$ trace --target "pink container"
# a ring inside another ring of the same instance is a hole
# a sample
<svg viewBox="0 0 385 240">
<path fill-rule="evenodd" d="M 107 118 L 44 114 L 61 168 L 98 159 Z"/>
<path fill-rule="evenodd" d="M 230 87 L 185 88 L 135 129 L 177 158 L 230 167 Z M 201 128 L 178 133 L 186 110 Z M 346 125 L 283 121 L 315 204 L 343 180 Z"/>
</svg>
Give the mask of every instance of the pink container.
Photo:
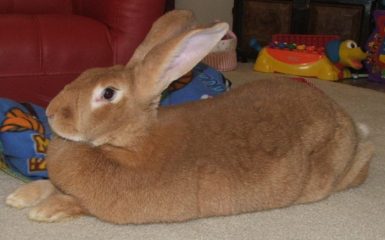
<svg viewBox="0 0 385 240">
<path fill-rule="evenodd" d="M 237 57 L 236 53 L 237 39 L 236 35 L 230 30 L 225 36 L 214 48 L 202 61 L 204 63 L 220 71 L 229 71 L 234 70 L 237 66 Z"/>
</svg>

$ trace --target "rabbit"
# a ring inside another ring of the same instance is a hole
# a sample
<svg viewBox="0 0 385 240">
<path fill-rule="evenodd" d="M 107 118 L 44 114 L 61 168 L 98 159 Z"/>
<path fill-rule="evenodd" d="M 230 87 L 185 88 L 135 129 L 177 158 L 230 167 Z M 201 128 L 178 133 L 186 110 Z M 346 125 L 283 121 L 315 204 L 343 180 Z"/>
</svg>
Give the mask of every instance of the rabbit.
<svg viewBox="0 0 385 240">
<path fill-rule="evenodd" d="M 240 86 L 217 97 L 170 107 L 159 107 L 161 93 L 175 79 L 185 74 L 206 55 L 230 29 L 227 23 L 217 23 L 206 28 L 196 27 L 192 12 L 182 10 L 175 10 L 158 19 L 143 42 L 126 65 L 87 70 L 65 87 L 50 103 L 46 111 L 50 124 L 56 135 L 48 147 L 47 160 L 49 180 L 39 180 L 20 187 L 5 200 L 8 205 L 19 208 L 30 207 L 29 217 L 35 221 L 54 222 L 76 216 L 89 215 L 114 224 L 135 224 L 180 222 L 206 217 L 233 215 L 314 202 L 324 199 L 336 192 L 360 185 L 367 178 L 369 165 L 374 149 L 367 136 L 345 111 L 324 93 L 303 83 L 281 78 L 259 80 Z"/>
</svg>

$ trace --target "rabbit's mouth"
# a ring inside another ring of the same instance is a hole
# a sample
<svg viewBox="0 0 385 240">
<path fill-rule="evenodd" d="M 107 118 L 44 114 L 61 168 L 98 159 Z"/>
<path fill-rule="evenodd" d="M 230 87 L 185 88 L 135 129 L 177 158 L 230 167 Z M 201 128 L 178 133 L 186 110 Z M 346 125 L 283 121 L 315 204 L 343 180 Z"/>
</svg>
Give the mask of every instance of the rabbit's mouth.
<svg viewBox="0 0 385 240">
<path fill-rule="evenodd" d="M 78 131 L 75 129 L 71 131 L 66 131 L 62 129 L 59 128 L 61 127 L 57 127 L 55 123 L 50 119 L 48 120 L 49 124 L 53 132 L 59 136 L 65 139 L 78 142 L 80 141 L 84 141 L 84 139 L 79 133 L 78 135 Z M 67 127 L 68 129 L 68 126 Z M 70 133 L 71 132 L 73 133 Z"/>
<path fill-rule="evenodd" d="M 55 132 L 57 134 L 61 137 L 65 139 L 77 142 L 82 142 L 85 140 L 79 135 L 77 135 L 63 134 Z"/>
</svg>

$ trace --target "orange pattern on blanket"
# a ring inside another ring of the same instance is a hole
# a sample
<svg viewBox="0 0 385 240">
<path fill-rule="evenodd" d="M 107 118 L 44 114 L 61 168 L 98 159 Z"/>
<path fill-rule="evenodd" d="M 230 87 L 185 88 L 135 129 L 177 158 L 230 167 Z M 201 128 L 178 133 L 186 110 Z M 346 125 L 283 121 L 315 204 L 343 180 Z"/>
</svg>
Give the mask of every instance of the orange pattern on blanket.
<svg viewBox="0 0 385 240">
<path fill-rule="evenodd" d="M 12 108 L 6 115 L 6 117 L 3 123 L 0 127 L 0 132 L 19 132 L 29 130 L 33 130 L 38 132 L 39 134 L 44 135 L 44 128 L 38 120 L 34 117 L 30 115 L 25 113 L 21 110 L 18 108 Z"/>
</svg>

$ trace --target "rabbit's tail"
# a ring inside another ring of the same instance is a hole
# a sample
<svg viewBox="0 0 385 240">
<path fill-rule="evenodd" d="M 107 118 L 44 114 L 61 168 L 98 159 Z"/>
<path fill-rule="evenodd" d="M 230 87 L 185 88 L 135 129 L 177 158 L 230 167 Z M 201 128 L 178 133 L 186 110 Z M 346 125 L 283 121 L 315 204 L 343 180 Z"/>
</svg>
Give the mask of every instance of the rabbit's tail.
<svg viewBox="0 0 385 240">
<path fill-rule="evenodd" d="M 361 140 L 363 140 L 367 139 L 370 133 L 370 129 L 369 128 L 366 124 L 362 123 L 357 123 L 357 127 L 359 132 L 359 136 Z"/>
<path fill-rule="evenodd" d="M 357 146 L 356 153 L 350 168 L 346 173 L 344 177 L 342 178 L 337 186 L 336 191 L 340 191 L 349 188 L 357 186 L 363 183 L 366 179 L 368 174 L 370 159 L 372 158 L 374 151 L 374 147 L 371 142 L 366 140 L 369 135 L 369 129 L 367 125 L 358 122 L 357 126 L 359 133 L 359 137 L 360 141 Z"/>
</svg>

